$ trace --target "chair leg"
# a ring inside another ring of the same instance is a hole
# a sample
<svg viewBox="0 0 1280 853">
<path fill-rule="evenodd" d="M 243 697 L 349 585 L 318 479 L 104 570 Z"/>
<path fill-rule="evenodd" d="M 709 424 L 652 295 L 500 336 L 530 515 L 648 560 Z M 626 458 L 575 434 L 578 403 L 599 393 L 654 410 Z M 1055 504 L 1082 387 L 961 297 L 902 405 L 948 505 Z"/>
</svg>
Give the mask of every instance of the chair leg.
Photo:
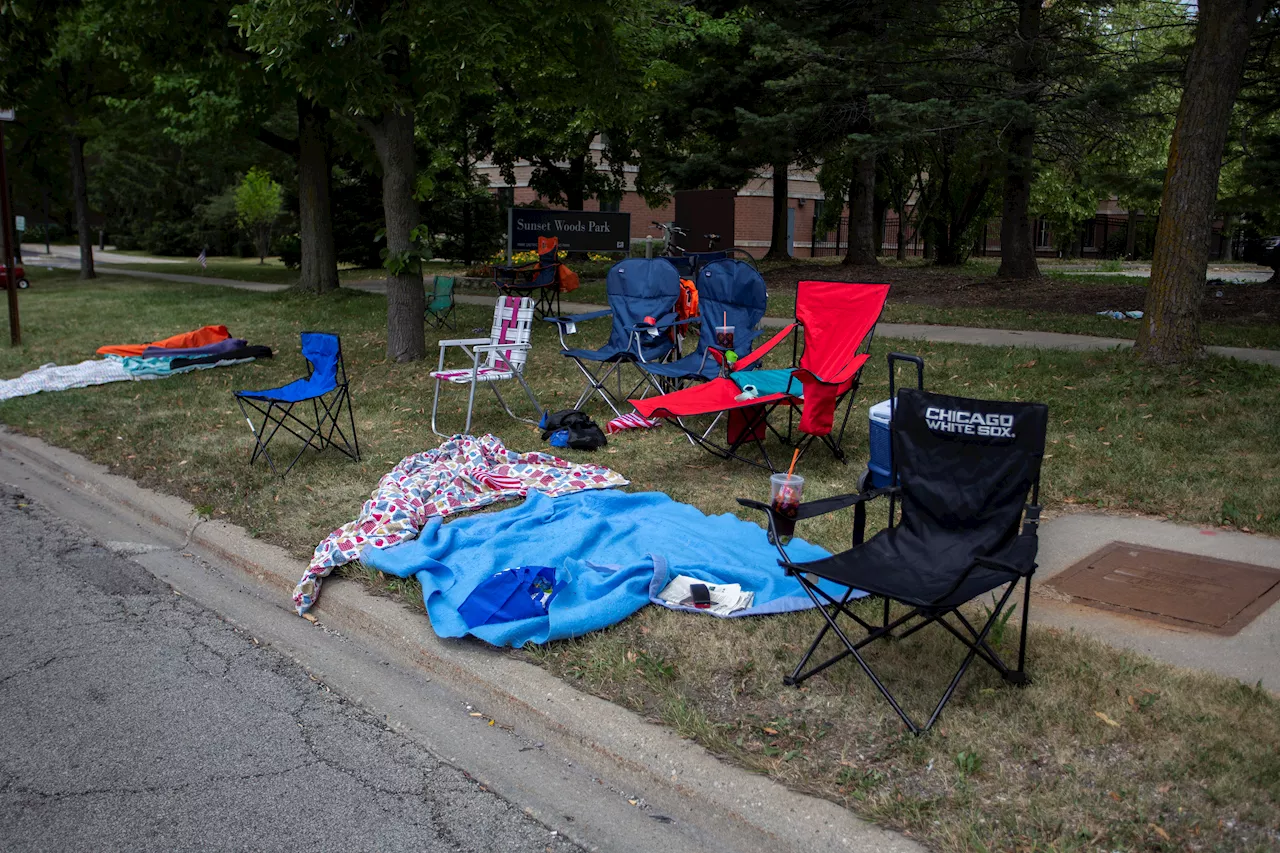
<svg viewBox="0 0 1280 853">
<path fill-rule="evenodd" d="M 465 422 L 464 433 L 470 435 L 475 393 L 477 382 L 474 373 L 469 387 L 468 396 L 467 410 Z"/>
<path fill-rule="evenodd" d="M 594 395 L 599 395 L 618 417 L 623 414 L 614 403 L 606 384 L 611 376 L 620 370 L 621 362 L 610 362 L 601 374 L 593 374 L 575 359 L 580 369 L 588 379 L 588 384 L 573 407 L 575 409 L 581 409 Z M 619 392 L 621 395 L 621 380 L 619 375 Z"/>
<path fill-rule="evenodd" d="M 824 625 L 796 666 L 790 676 L 784 676 L 783 683 L 787 686 L 795 686 L 810 676 L 834 663 L 839 659 L 843 659 L 847 654 L 839 656 L 828 661 L 820 667 L 808 673 L 803 673 L 804 668 L 828 632 L 830 625 Z M 841 604 L 845 604 L 854 590 L 850 589 L 842 599 Z"/>
<path fill-rule="evenodd" d="M 1025 645 L 1020 650 L 1020 670 L 1009 670 L 985 641 L 1017 586 L 1011 583 L 992 613 L 980 630 L 975 630 L 955 608 L 933 612 L 917 608 L 893 621 L 888 621 L 888 599 L 884 612 L 885 625 L 869 630 L 868 637 L 853 643 L 838 623 L 837 617 L 841 612 L 866 625 L 843 605 L 848 595 L 840 602 L 818 589 L 833 607 L 829 611 L 813 590 L 817 587 L 802 576 L 797 576 L 803 588 L 817 607 L 826 623 L 792 675 L 784 679 L 785 684 L 794 685 L 852 655 L 866 675 L 912 733 L 918 735 L 925 733 L 933 726 L 953 696 L 960 682 L 975 658 L 981 657 L 1003 674 L 1008 673 L 1014 683 L 1027 683 L 1017 680 L 1016 676 L 1026 677 L 1021 671 L 1021 658 Z M 966 646 L 968 652 L 950 680 L 946 689 L 924 725 L 918 724 L 903 708 L 862 655 L 859 650 L 875 640 L 894 636 L 892 631 L 915 617 L 923 621 L 900 633 L 899 638 L 904 638 L 936 621 Z M 829 631 L 834 633 L 846 649 L 805 673 L 800 671 Z M 966 637 L 949 624 L 944 617 L 949 613 L 955 614 L 972 634 L 972 638 Z"/>
<path fill-rule="evenodd" d="M 359 462 L 361 457 L 358 440 L 358 437 L 354 420 L 354 416 L 352 400 L 348 389 L 344 387 L 344 393 L 347 412 L 352 435 L 352 442 L 355 455 L 355 461 Z"/>
<path fill-rule="evenodd" d="M 961 679 L 979 652 L 979 648 L 985 644 L 985 638 L 995 623 L 1015 588 L 1012 583 L 985 624 L 974 642 L 969 645 L 969 652 L 951 680 L 946 691 L 924 727 L 926 731 L 934 724 L 945 706 L 950 700 Z"/>
<path fill-rule="evenodd" d="M 532 420 L 521 417 L 514 412 L 500 393 L 497 382 L 488 383 L 491 389 L 507 414 L 513 419 L 527 423 L 537 425 L 545 411 L 541 406 L 532 391 L 518 371 L 514 375 L 519 382 L 538 414 L 538 419 Z"/>
<path fill-rule="evenodd" d="M 322 432 L 327 421 L 328 429 L 322 436 L 325 447 L 333 447 L 355 461 L 359 461 L 358 439 L 355 434 L 354 417 L 348 385 L 341 385 L 331 406 L 322 396 L 319 401 L 325 415 L 319 422 Z M 349 439 L 340 424 L 340 419 L 344 406 L 348 413 L 352 437 Z M 335 432 L 342 443 L 333 439 Z"/>
<path fill-rule="evenodd" d="M 245 404 L 242 398 L 237 397 L 237 402 L 254 438 L 255 445 L 251 453 L 250 466 L 260 457 L 265 457 L 274 475 L 279 474 L 271 457 L 267 450 L 266 444 L 261 433 L 265 433 L 270 411 L 273 404 L 268 404 L 267 410 L 263 410 L 251 402 L 249 407 L 263 415 L 263 423 L 261 431 L 254 426 L 251 418 L 245 408 Z M 271 432 L 273 436 L 279 426 Z"/>
</svg>

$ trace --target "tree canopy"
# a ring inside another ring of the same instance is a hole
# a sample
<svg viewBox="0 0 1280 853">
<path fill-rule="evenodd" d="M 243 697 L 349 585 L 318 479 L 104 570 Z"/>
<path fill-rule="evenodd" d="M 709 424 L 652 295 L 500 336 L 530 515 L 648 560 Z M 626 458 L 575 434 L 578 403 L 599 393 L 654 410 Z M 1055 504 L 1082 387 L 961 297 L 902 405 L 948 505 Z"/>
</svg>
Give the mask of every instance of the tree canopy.
<svg viewBox="0 0 1280 853">
<path fill-rule="evenodd" d="M 1150 249 L 1135 237 L 1137 216 L 1182 223 L 1170 236 L 1218 217 L 1229 238 L 1249 247 L 1280 230 L 1276 188 L 1280 143 L 1276 0 L 1232 0 L 1235 67 L 1218 69 L 1238 82 L 1215 90 L 1218 110 L 1188 113 L 1211 79 L 1198 71 L 1226 0 L 881 0 L 839 5 L 815 0 L 600 0 L 497 3 L 474 0 L 206 0 L 158 4 L 149 0 L 0 0 L 0 98 L 20 110 L 11 143 L 18 205 L 46 235 L 75 234 L 81 245 L 82 275 L 92 276 L 93 232 L 108 231 L 116 244 L 172 253 L 268 251 L 263 240 L 246 240 L 232 209 L 239 177 L 259 166 L 280 180 L 277 246 L 310 291 L 336 288 L 338 261 L 383 264 L 388 278 L 388 356 L 399 360 L 423 357 L 421 263 L 435 252 L 472 262 L 492 252 L 500 209 L 477 164 L 490 164 L 511 184 L 519 174 L 546 204 L 577 208 L 633 190 L 655 204 L 684 189 L 745 187 L 766 180 L 774 198 L 771 254 L 786 254 L 789 171 L 815 170 L 826 199 L 819 228 L 848 218 L 847 264 L 876 264 L 886 212 L 923 237 L 926 256 L 939 266 L 964 263 L 981 233 L 999 230 L 1002 276 L 1034 283 L 1039 274 L 1032 223 L 1047 221 L 1064 253 L 1078 251 L 1079 235 L 1108 196 L 1130 213 L 1124 244 L 1101 248 L 1131 258 Z M 1181 169 L 1198 170 L 1212 186 L 1193 214 L 1168 207 Z M 1170 141 L 1215 122 L 1224 141 L 1195 147 L 1194 167 Z M 1161 350 L 1184 358 L 1198 340 L 1193 321 L 1179 334 L 1191 344 Z M 1189 283 L 1199 254 L 1178 275 Z"/>
</svg>

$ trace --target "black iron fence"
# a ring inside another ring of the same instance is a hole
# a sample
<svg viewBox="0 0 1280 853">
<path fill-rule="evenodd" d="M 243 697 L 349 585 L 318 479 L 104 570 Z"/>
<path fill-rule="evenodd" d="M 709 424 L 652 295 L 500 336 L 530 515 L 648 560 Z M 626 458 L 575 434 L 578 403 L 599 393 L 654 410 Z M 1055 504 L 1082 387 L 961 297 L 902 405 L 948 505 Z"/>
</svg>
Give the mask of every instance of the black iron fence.
<svg viewBox="0 0 1280 853">
<path fill-rule="evenodd" d="M 1139 257 L 1150 257 L 1158 218 L 1137 214 L 1133 220 L 1134 232 L 1132 243 L 1129 238 L 1130 218 L 1127 214 L 1099 214 L 1080 225 L 1080 230 L 1069 239 L 1064 239 L 1043 219 L 1032 220 L 1033 239 L 1037 254 L 1043 257 L 1077 257 L 1107 259 L 1125 258 L 1131 253 Z M 882 220 L 880 254 L 885 257 L 919 258 L 925 255 L 924 239 L 910 216 L 904 223 L 896 212 L 888 211 Z M 816 214 L 810 256 L 815 257 L 843 256 L 848 246 L 848 217 L 842 217 L 832 231 L 818 232 Z M 988 221 L 979 233 L 972 250 L 974 257 L 998 257 L 1000 253 L 1000 219 Z M 1226 257 L 1231 238 L 1219 228 L 1212 233 L 1210 249 L 1211 259 L 1220 260 Z M 1240 257 L 1240 245 L 1231 245 L 1232 257 Z"/>
</svg>

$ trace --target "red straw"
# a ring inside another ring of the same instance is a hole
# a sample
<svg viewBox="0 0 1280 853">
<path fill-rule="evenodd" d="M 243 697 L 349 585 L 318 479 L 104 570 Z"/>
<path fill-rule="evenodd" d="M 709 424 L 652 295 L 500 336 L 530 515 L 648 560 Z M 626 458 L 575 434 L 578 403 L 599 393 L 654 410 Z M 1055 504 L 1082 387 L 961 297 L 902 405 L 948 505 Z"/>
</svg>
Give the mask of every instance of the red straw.
<svg viewBox="0 0 1280 853">
<path fill-rule="evenodd" d="M 800 449 L 796 448 L 793 454 L 793 458 L 787 474 L 788 482 L 791 478 L 800 453 Z"/>
</svg>

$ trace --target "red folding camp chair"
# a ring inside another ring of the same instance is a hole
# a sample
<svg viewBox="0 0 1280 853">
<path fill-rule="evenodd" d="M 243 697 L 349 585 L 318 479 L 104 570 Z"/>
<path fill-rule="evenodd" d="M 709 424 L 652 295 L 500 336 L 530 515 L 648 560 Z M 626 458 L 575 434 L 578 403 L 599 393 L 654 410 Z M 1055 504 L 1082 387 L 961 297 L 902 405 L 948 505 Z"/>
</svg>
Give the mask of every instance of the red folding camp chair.
<svg viewBox="0 0 1280 853">
<path fill-rule="evenodd" d="M 800 447 L 804 452 L 818 439 L 842 462 L 846 460 L 841 445 L 862 367 L 867 360 L 873 335 L 890 289 L 888 284 L 800 281 L 797 292 L 796 320 L 736 364 L 734 374 L 660 396 L 629 400 L 643 417 L 667 419 L 714 455 L 776 470 L 765 448 L 765 438 L 770 431 L 786 444 Z M 726 442 L 720 445 L 710 437 L 716 423 L 702 432 L 688 427 L 683 420 L 701 415 L 726 416 Z M 763 358 L 789 337 L 793 340 L 792 369 L 759 370 Z M 780 407 L 789 409 L 786 435 L 770 424 L 769 416 Z M 744 384 L 759 385 L 760 396 L 740 400 Z M 754 446 L 762 461 L 740 455 L 741 448 Z M 792 418 L 797 407 L 802 412 L 798 424 Z M 797 336 L 803 331 L 803 353 Z"/>
</svg>

